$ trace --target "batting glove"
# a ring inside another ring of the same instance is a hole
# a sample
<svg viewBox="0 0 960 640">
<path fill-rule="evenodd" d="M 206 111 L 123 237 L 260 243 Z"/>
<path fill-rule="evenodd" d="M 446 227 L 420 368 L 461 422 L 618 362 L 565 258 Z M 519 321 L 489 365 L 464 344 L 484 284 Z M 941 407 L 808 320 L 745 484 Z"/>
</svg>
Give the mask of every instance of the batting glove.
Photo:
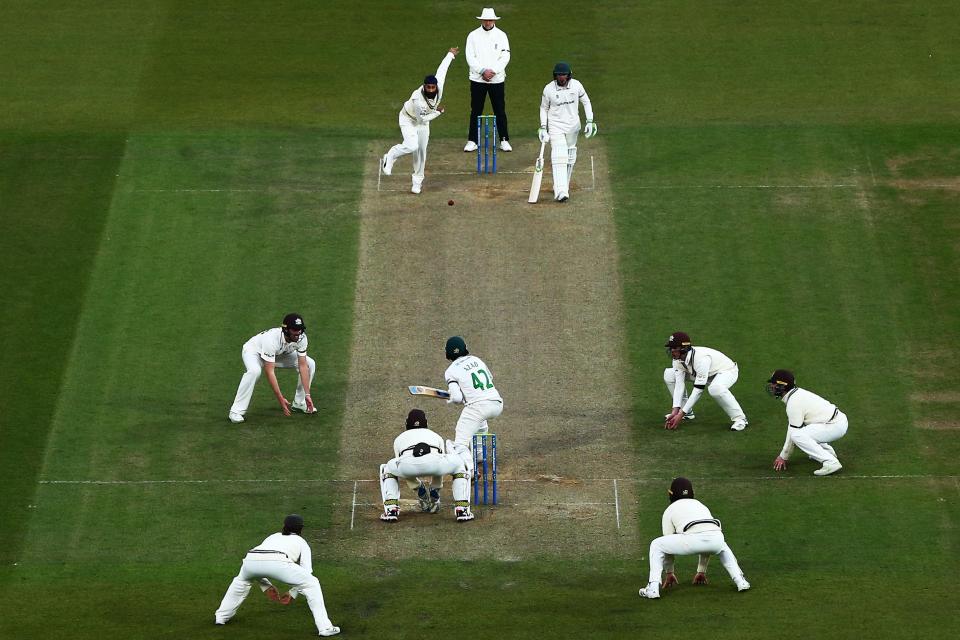
<svg viewBox="0 0 960 640">
<path fill-rule="evenodd" d="M 584 129 L 584 133 L 586 138 L 590 138 L 597 134 L 598 128 L 596 124 L 592 120 L 588 120 Z"/>
<path fill-rule="evenodd" d="M 545 143 L 549 141 L 549 136 L 546 128 L 541 126 L 538 130 L 538 138 L 540 142 Z"/>
</svg>

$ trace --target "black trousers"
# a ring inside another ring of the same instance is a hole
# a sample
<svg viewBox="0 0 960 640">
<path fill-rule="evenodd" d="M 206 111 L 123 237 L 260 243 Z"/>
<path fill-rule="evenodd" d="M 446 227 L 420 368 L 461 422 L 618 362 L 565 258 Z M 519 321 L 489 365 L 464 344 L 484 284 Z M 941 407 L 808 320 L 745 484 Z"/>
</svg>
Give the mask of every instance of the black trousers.
<svg viewBox="0 0 960 640">
<path fill-rule="evenodd" d="M 499 83 L 495 84 L 471 81 L 471 108 L 470 123 L 468 129 L 468 140 L 478 143 L 477 128 L 477 117 L 483 114 L 486 97 L 489 93 L 491 105 L 496 117 L 498 135 L 501 140 L 509 140 L 505 107 L 505 83 Z"/>
</svg>

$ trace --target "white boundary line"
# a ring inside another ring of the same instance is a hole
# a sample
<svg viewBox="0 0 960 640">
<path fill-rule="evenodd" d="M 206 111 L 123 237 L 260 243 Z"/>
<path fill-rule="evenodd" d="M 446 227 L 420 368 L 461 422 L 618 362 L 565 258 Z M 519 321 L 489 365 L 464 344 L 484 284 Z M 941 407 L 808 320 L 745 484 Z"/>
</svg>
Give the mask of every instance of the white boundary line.
<svg viewBox="0 0 960 640">
<path fill-rule="evenodd" d="M 355 483 L 366 483 L 379 482 L 375 479 L 283 479 L 250 478 L 246 479 L 171 479 L 149 480 L 68 480 L 54 479 L 37 481 L 42 485 L 143 485 L 166 484 L 205 484 L 258 483 L 262 484 L 283 483 Z M 652 477 L 650 478 L 564 478 L 565 483 L 555 483 L 548 480 L 536 479 L 499 479 L 503 483 L 540 483 L 546 486 L 553 484 L 569 487 L 578 483 L 604 482 L 658 483 L 671 481 L 673 477 Z M 825 481 L 808 473 L 801 475 L 785 475 L 742 477 L 701 477 L 691 476 L 690 480 L 739 483 L 746 482 L 762 481 L 815 480 L 821 482 Z M 890 474 L 858 475 L 846 474 L 831 476 L 835 480 L 867 480 L 890 479 L 940 480 L 959 480 L 960 475 Z"/>
</svg>

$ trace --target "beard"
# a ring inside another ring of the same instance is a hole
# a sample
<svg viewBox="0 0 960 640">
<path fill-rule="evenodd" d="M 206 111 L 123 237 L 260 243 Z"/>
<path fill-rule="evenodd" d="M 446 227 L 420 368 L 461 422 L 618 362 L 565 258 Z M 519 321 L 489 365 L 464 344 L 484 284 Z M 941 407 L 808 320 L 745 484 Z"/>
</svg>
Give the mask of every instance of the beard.
<svg viewBox="0 0 960 640">
<path fill-rule="evenodd" d="M 422 93 L 426 98 L 431 99 L 435 99 L 438 95 L 438 91 L 428 92 L 424 90 Z"/>
</svg>

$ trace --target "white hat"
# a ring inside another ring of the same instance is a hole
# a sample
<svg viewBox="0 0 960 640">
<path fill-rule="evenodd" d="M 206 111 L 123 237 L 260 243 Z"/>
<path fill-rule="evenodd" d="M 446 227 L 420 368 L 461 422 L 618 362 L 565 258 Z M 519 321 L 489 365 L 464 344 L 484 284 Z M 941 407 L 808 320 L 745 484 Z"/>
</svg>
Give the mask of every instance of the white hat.
<svg viewBox="0 0 960 640">
<path fill-rule="evenodd" d="M 476 18 L 482 20 L 498 20 L 501 18 L 496 15 L 494 9 L 490 7 L 485 7 L 482 11 L 481 15 Z"/>
</svg>

